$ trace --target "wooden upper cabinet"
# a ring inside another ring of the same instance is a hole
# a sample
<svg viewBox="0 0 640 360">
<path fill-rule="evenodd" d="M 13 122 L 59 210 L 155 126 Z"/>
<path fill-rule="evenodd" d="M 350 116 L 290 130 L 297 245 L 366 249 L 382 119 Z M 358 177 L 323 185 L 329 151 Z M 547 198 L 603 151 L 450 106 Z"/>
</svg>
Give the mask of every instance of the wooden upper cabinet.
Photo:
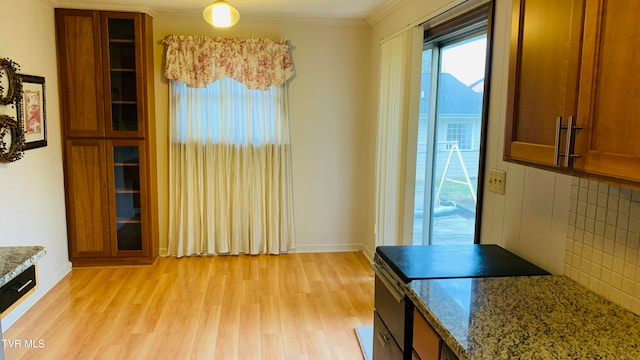
<svg viewBox="0 0 640 360">
<path fill-rule="evenodd" d="M 565 126 L 569 116 L 574 116 L 577 99 L 577 82 L 579 71 L 580 41 L 582 25 L 583 0 L 565 1 L 525 0 L 515 0 L 513 4 L 508 93 L 508 101 L 505 152 L 505 159 L 554 166 L 560 160 L 556 149 L 563 147 L 564 137 L 558 137 L 557 123 L 560 118 Z"/>
<path fill-rule="evenodd" d="M 636 182 L 640 182 L 640 91 L 640 73 L 636 70 L 640 61 L 640 33 L 638 25 L 638 14 L 640 14 L 640 1 L 618 1 L 588 0 L 586 8 L 578 109 L 578 124 L 584 128 L 575 132 L 575 153 L 580 156 L 574 160 L 574 168 L 592 174 L 602 175 Z"/>
<path fill-rule="evenodd" d="M 514 0 L 510 59 L 508 103 L 505 150 L 505 159 L 559 171 L 639 187 L 640 180 L 640 123 L 637 119 L 640 112 L 640 73 L 634 70 L 640 62 L 640 35 L 637 16 L 640 12 L 640 1 L 575 0 L 568 1 Z"/>
<path fill-rule="evenodd" d="M 61 99 L 65 136 L 72 137 L 143 138 L 145 134 L 147 91 L 148 90 L 144 59 L 148 53 L 147 31 L 151 20 L 148 15 L 139 13 L 105 12 L 89 10 L 55 9 L 61 78 L 66 80 L 61 83 Z"/>
<path fill-rule="evenodd" d="M 64 131 L 67 136 L 90 137 L 97 137 L 104 136 L 105 131 L 104 122 L 104 108 L 102 58 L 102 50 L 100 38 L 100 20 L 99 13 L 94 11 L 63 9 L 55 9 L 57 33 L 57 40 L 60 77 L 66 80 L 60 83 L 61 99 L 61 109 L 64 127 Z"/>
<path fill-rule="evenodd" d="M 106 127 L 106 136 L 111 137 L 144 137 L 144 121 L 145 80 L 143 68 L 143 57 L 144 51 L 143 46 L 143 16 L 139 13 L 101 12 L 101 18 L 102 40 L 103 48 L 105 109 Z"/>
</svg>

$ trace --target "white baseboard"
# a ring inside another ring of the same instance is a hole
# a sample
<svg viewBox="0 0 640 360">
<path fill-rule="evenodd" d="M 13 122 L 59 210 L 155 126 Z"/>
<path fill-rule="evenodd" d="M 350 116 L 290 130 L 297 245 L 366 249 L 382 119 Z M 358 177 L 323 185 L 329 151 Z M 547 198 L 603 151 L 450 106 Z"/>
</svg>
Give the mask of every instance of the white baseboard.
<svg viewBox="0 0 640 360">
<path fill-rule="evenodd" d="M 299 245 L 292 252 L 304 253 L 321 252 L 343 252 L 358 251 L 362 251 L 366 258 L 373 264 L 373 252 L 362 244 L 325 244 L 323 245 Z M 158 252 L 160 257 L 165 257 L 167 253 L 167 248 L 160 248 Z"/>
<path fill-rule="evenodd" d="M 374 257 L 375 251 L 376 250 L 372 251 L 368 248 L 369 247 L 363 246 L 363 253 L 367 258 L 372 265 L 374 261 Z"/>
<path fill-rule="evenodd" d="M 166 257 L 168 252 L 168 248 L 164 247 L 166 248 L 159 248 L 158 252 L 158 256 L 162 257 Z"/>
<path fill-rule="evenodd" d="M 299 243 L 293 251 L 294 252 L 301 253 L 324 252 L 340 252 L 363 251 L 363 244 L 319 244 L 299 245 Z"/>
<path fill-rule="evenodd" d="M 373 252 L 362 244 L 361 243 L 357 244 L 332 244 L 310 245 L 298 245 L 293 252 L 303 253 L 320 252 L 343 252 L 358 251 L 362 251 L 365 256 L 369 261 L 369 262 L 373 263 Z"/>
</svg>

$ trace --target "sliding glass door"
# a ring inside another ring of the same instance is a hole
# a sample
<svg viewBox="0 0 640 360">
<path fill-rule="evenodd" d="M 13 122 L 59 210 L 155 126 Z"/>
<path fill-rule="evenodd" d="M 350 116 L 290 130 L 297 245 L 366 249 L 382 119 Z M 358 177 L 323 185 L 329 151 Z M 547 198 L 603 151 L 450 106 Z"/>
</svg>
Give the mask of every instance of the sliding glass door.
<svg viewBox="0 0 640 360">
<path fill-rule="evenodd" d="M 437 245 L 444 244 L 473 244 L 476 238 L 478 198 L 478 180 L 482 175 L 484 110 L 486 62 L 487 56 L 487 21 L 471 24 L 468 29 L 447 34 L 436 33 L 431 40 L 426 37 L 423 51 L 418 128 L 413 220 L 413 244 Z"/>
</svg>

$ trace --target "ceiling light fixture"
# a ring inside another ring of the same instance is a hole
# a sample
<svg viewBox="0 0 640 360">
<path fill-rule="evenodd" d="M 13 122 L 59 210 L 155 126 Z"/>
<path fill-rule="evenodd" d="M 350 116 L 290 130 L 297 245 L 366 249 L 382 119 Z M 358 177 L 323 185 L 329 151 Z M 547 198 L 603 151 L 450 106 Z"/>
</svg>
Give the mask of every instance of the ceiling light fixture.
<svg viewBox="0 0 640 360">
<path fill-rule="evenodd" d="M 215 27 L 220 27 L 224 28 L 233 26 L 238 22 L 240 17 L 239 13 L 236 8 L 235 8 L 225 1 L 223 0 L 215 0 L 214 3 L 206 7 L 203 12 L 203 16 L 206 21 L 210 24 Z"/>
</svg>

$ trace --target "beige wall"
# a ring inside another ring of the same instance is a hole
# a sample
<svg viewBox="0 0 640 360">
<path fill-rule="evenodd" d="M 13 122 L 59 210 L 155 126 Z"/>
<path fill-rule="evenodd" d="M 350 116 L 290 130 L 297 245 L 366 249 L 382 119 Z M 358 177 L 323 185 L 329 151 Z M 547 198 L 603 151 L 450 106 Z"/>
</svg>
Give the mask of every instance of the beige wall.
<svg viewBox="0 0 640 360">
<path fill-rule="evenodd" d="M 334 251 L 362 249 L 365 219 L 364 205 L 370 181 L 367 177 L 368 155 L 365 146 L 367 127 L 376 125 L 371 119 L 369 99 L 370 87 L 370 28 L 365 22 L 337 22 L 312 20 L 260 19 L 243 18 L 232 29 L 222 30 L 212 28 L 199 16 L 155 15 L 154 20 L 154 39 L 157 43 L 167 35 L 205 35 L 235 37 L 269 37 L 290 39 L 293 45 L 293 56 L 296 75 L 291 81 L 289 90 L 293 165 L 294 210 L 297 244 L 297 251 Z M 156 101 L 159 171 L 160 254 L 166 249 L 168 220 L 168 83 L 162 74 L 163 46 L 155 45 Z"/>
<path fill-rule="evenodd" d="M 17 1 L 1 0 L 0 25 L 0 58 L 9 58 L 20 64 L 20 73 L 45 77 L 46 93 L 46 114 L 48 138 L 48 146 L 26 151 L 23 158 L 19 161 L 7 164 L 0 164 L 0 246 L 22 246 L 41 245 L 47 249 L 47 253 L 38 263 L 39 288 L 35 293 L 2 320 L 3 330 L 11 324 L 60 280 L 70 269 L 67 251 L 66 224 L 59 109 L 54 26 L 54 14 L 52 6 L 40 0 L 27 0 Z M 4 106 L 0 106 L 0 114 L 8 109 Z"/>
</svg>

